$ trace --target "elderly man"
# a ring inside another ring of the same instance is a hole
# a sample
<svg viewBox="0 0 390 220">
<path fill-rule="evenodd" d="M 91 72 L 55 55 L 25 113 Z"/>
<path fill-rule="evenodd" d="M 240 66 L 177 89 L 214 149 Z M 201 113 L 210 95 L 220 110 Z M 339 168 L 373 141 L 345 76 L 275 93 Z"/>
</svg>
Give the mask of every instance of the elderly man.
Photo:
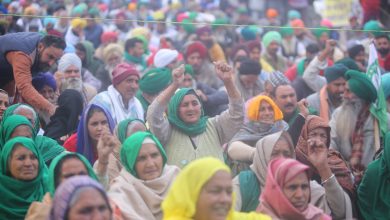
<svg viewBox="0 0 390 220">
<path fill-rule="evenodd" d="M 92 86 L 87 83 L 84 83 L 81 75 L 82 63 L 80 59 L 76 54 L 72 53 L 68 53 L 63 55 L 59 61 L 58 66 L 58 70 L 55 74 L 56 79 L 58 88 L 60 92 L 61 92 L 67 89 L 73 89 L 79 91 L 83 96 L 85 102 L 87 103 L 97 94 L 97 90 Z"/>
<path fill-rule="evenodd" d="M 140 102 L 135 96 L 137 91 L 139 87 L 138 82 L 140 78 L 139 73 L 134 66 L 126 63 L 120 63 L 115 68 L 112 73 L 112 85 L 109 86 L 107 90 L 98 94 L 91 102 L 97 104 L 102 105 L 108 109 L 116 124 L 120 122 L 125 119 L 134 118 L 144 120 L 144 111 Z"/>
<path fill-rule="evenodd" d="M 278 54 L 278 51 L 282 42 L 282 37 L 279 32 L 273 31 L 268 31 L 263 37 L 262 43 L 266 49 L 265 53 L 262 56 L 264 60 L 272 66 L 274 70 L 277 70 L 283 72 L 287 69 L 287 59 L 282 56 Z"/>
<path fill-rule="evenodd" d="M 185 62 L 190 65 L 191 65 L 194 71 L 196 80 L 199 82 L 204 83 L 210 86 L 215 89 L 219 89 L 223 84 L 218 78 L 215 73 L 215 69 L 213 65 L 208 58 L 207 49 L 204 44 L 198 41 L 188 43 L 184 51 Z"/>
<path fill-rule="evenodd" d="M 177 63 L 177 60 L 179 55 L 178 51 L 170 49 L 162 48 L 164 49 L 159 49 L 153 58 L 153 65 L 158 68 L 162 68 L 166 67 L 172 70 L 176 67 Z"/>
<path fill-rule="evenodd" d="M 353 70 L 348 70 L 346 73 L 346 77 L 347 81 L 343 97 L 344 99 L 342 105 L 334 111 L 330 122 L 331 132 L 331 142 L 330 147 L 340 152 L 343 157 L 348 161 L 355 176 L 356 181 L 359 182 L 367 165 L 373 160 L 376 151 L 374 129 L 375 124 L 373 115 L 369 112 L 370 104 L 373 103 L 377 98 L 377 94 L 376 89 L 369 78 L 364 73 Z"/>
<path fill-rule="evenodd" d="M 58 96 L 56 95 L 57 87 L 55 79 L 53 75 L 49 72 L 45 73 L 41 73 L 34 77 L 33 76 L 32 83 L 33 85 L 36 90 L 51 103 L 55 105 L 57 104 L 57 100 Z"/>
<path fill-rule="evenodd" d="M 56 107 L 48 101 L 34 89 L 31 83 L 32 77 L 33 76 L 50 68 L 63 54 L 66 45 L 63 39 L 54 36 L 48 35 L 44 37 L 37 33 L 15 33 L 13 34 L 8 34 L 0 37 L 0 87 L 8 92 L 11 96 L 15 96 L 15 85 L 17 92 L 21 98 L 36 109 L 45 112 L 49 115 L 53 115 L 55 111 Z M 18 96 L 15 101 L 19 101 Z"/>
<path fill-rule="evenodd" d="M 341 64 L 336 64 L 333 66 L 325 68 L 325 76 L 327 84 L 322 87 L 320 91 L 311 95 L 307 97 L 307 101 L 310 107 L 314 108 L 319 113 L 321 118 L 328 122 L 334 110 L 341 105 L 343 92 L 344 93 L 346 81 L 344 76 L 348 69 L 348 68 Z"/>
</svg>

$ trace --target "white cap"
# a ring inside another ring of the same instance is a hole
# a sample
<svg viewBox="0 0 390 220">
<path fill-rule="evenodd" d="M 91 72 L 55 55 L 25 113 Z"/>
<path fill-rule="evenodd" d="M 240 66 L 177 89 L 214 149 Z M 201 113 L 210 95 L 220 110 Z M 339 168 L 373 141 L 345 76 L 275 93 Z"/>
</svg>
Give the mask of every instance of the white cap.
<svg viewBox="0 0 390 220">
<path fill-rule="evenodd" d="M 155 54 L 153 62 L 155 67 L 160 68 L 165 67 L 173 61 L 178 58 L 178 51 L 169 49 L 161 49 Z"/>
</svg>

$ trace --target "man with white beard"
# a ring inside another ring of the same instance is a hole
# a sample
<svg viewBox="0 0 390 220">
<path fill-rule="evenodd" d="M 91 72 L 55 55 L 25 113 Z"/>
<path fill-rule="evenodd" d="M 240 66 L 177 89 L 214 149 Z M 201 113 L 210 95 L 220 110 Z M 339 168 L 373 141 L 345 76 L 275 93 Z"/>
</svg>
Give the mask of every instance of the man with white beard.
<svg viewBox="0 0 390 220">
<path fill-rule="evenodd" d="M 85 103 L 88 103 L 97 93 L 96 89 L 92 86 L 86 83 L 83 83 L 81 75 L 81 68 L 82 66 L 80 58 L 74 53 L 68 53 L 63 55 L 60 59 L 58 63 L 58 70 L 55 74 L 55 76 L 60 93 L 61 92 L 67 89 L 73 89 L 79 91 L 83 96 Z"/>
<path fill-rule="evenodd" d="M 348 161 L 357 183 L 360 181 L 364 171 L 369 163 L 373 160 L 376 152 L 375 144 L 374 123 L 374 117 L 369 110 L 370 106 L 377 98 L 377 94 L 376 89 L 369 78 L 364 73 L 353 70 L 348 70 L 346 73 L 347 82 L 343 96 L 343 101 L 340 107 L 335 110 L 329 124 L 331 128 L 331 142 L 330 147 L 340 152 L 344 159 Z"/>
</svg>

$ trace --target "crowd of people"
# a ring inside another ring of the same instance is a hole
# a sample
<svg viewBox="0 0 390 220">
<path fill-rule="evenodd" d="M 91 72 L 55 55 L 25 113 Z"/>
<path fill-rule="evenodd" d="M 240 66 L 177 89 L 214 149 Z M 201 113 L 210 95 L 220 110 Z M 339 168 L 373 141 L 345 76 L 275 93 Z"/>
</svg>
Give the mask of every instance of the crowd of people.
<svg viewBox="0 0 390 220">
<path fill-rule="evenodd" d="M 388 219 L 390 207 L 389 179 L 390 175 L 390 35 L 380 13 L 381 1 L 352 1 L 347 27 L 335 27 L 330 20 L 321 18 L 313 9 L 313 0 L 275 1 L 213 0 L 63 1 L 3 0 L 0 7 L 0 219 L 58 220 L 93 219 L 131 220 L 136 219 L 260 219 L 316 220 L 339 219 Z"/>
</svg>

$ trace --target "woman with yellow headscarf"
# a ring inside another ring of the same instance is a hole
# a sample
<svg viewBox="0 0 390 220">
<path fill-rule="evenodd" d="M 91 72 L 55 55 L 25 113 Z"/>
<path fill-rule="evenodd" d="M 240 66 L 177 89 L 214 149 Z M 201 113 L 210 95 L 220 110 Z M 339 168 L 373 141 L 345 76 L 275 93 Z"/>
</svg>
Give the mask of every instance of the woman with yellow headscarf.
<svg viewBox="0 0 390 220">
<path fill-rule="evenodd" d="M 272 99 L 267 96 L 259 95 L 247 101 L 246 110 L 246 120 L 243 126 L 240 130 L 232 139 L 228 146 L 228 154 L 231 168 L 233 169 L 233 174 L 237 174 L 240 170 L 247 169 L 252 162 L 256 143 L 264 136 L 288 129 L 287 123 L 283 121 L 283 114 L 282 112 Z"/>
<path fill-rule="evenodd" d="M 232 220 L 237 219 L 244 220 L 248 219 L 255 220 L 267 220 L 272 218 L 258 213 L 240 213 L 233 210 L 234 195 L 232 185 L 231 170 L 222 162 L 216 158 L 206 157 L 192 162 L 180 172 L 162 204 L 163 216 L 163 220 L 182 220 L 219 219 L 223 219 Z"/>
</svg>

